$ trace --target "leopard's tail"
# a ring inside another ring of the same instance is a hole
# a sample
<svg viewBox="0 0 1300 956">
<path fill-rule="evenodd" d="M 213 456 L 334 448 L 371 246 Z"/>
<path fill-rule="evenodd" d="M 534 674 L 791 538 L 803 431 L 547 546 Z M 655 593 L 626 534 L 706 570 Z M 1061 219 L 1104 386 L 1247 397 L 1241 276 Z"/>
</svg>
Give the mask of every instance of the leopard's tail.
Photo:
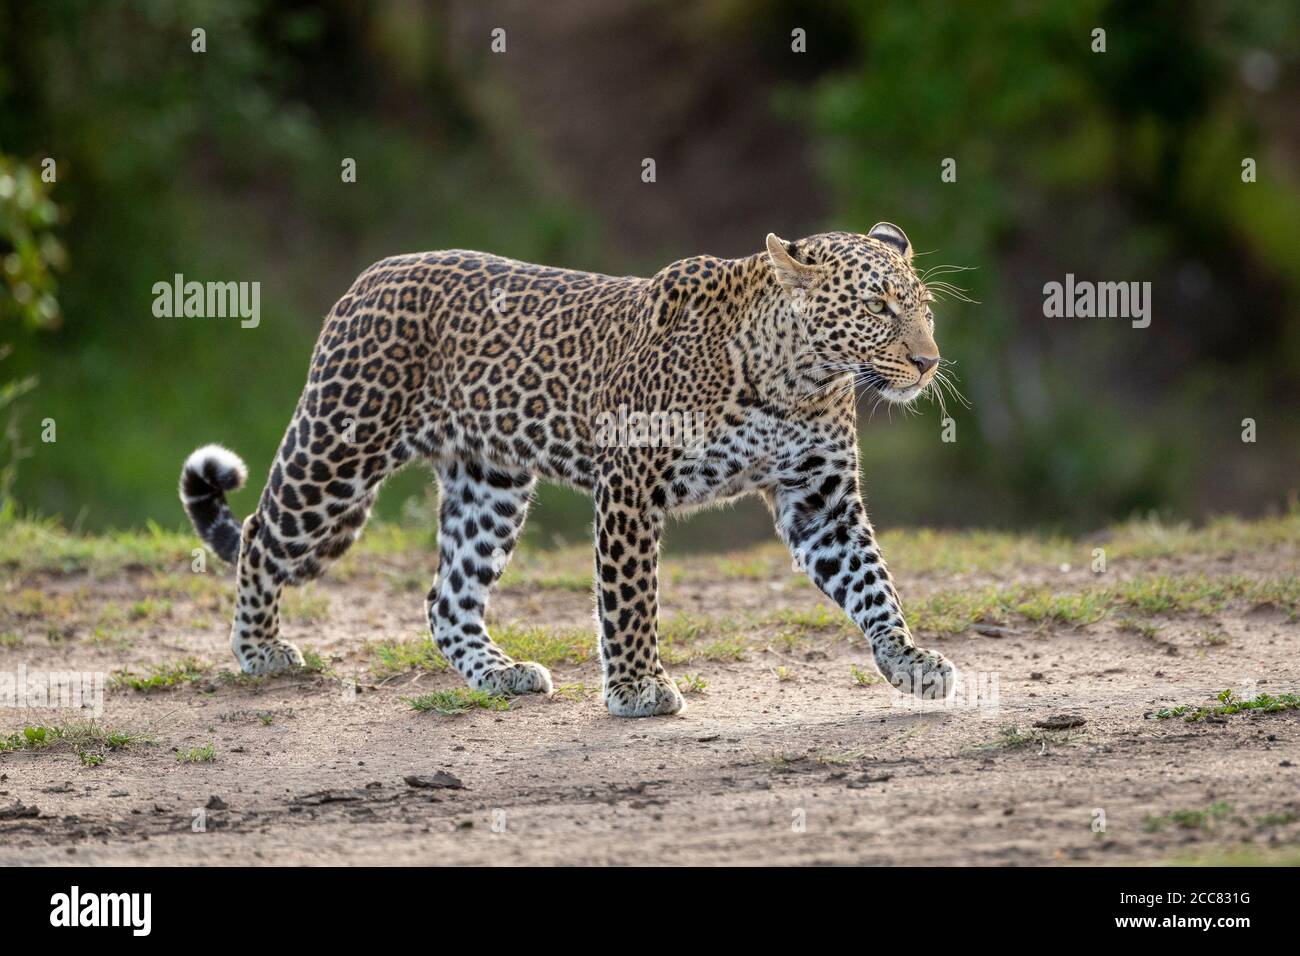
<svg viewBox="0 0 1300 956">
<path fill-rule="evenodd" d="M 238 455 L 218 445 L 212 444 L 198 449 L 188 457 L 183 467 L 180 480 L 180 497 L 193 526 L 205 544 L 226 562 L 233 563 L 237 560 L 240 546 L 241 524 L 231 511 L 225 497 L 226 492 L 237 490 L 242 487 L 247 477 L 247 468 Z"/>
</svg>

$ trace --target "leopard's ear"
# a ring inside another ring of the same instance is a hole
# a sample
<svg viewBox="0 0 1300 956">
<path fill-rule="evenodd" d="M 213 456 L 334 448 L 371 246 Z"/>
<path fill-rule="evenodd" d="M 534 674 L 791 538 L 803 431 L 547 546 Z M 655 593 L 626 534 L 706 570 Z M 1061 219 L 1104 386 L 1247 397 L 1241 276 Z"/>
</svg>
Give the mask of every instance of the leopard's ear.
<svg viewBox="0 0 1300 956">
<path fill-rule="evenodd" d="M 879 222 L 868 231 L 868 236 L 891 247 L 907 261 L 911 261 L 913 254 L 912 246 L 904 232 L 897 226 L 888 222 Z"/>
<path fill-rule="evenodd" d="M 812 286 L 818 273 L 818 267 L 798 261 L 792 253 L 793 245 L 777 237 L 774 233 L 769 233 L 766 238 L 766 247 L 770 264 L 777 280 L 787 291 L 806 290 Z"/>
</svg>

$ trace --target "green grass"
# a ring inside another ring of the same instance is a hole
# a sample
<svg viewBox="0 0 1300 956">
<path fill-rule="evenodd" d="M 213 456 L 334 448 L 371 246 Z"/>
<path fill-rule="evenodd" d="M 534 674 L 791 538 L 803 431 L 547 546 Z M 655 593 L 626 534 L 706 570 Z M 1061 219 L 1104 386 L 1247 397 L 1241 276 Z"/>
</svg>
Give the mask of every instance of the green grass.
<svg viewBox="0 0 1300 956">
<path fill-rule="evenodd" d="M 375 677 L 381 679 L 400 673 L 413 670 L 440 672 L 447 670 L 449 665 L 429 636 L 403 640 L 397 639 L 373 645 L 370 650 L 370 668 Z"/>
<path fill-rule="evenodd" d="M 872 686 L 876 684 L 883 683 L 884 679 L 881 675 L 871 670 L 860 668 L 855 664 L 850 666 L 850 675 L 855 685 L 865 687 Z"/>
<path fill-rule="evenodd" d="M 310 586 L 305 588 L 288 588 L 283 592 L 281 605 L 283 617 L 289 621 L 300 624 L 309 624 L 322 622 L 328 618 L 330 605 L 328 596 Z"/>
<path fill-rule="evenodd" d="M 1220 704 L 1201 707 L 1195 707 L 1188 705 L 1180 705 L 1173 708 L 1164 708 L 1154 713 L 1155 719 L 1168 719 L 1181 716 L 1186 722 L 1197 722 L 1208 717 L 1224 717 L 1246 712 L 1275 713 L 1284 711 L 1300 709 L 1300 693 L 1284 693 L 1278 696 L 1262 693 L 1253 698 L 1244 700 L 1236 696 L 1232 690 L 1226 688 L 1216 696 Z"/>
<path fill-rule="evenodd" d="M 132 635 L 128 632 L 101 626 L 96 626 L 88 639 L 89 643 L 97 647 L 108 647 L 123 652 L 130 648 L 134 642 Z"/>
<path fill-rule="evenodd" d="M 214 665 L 201 662 L 193 658 L 186 658 L 179 661 L 153 665 L 147 668 L 144 673 L 138 673 L 126 668 L 114 673 L 109 685 L 114 689 L 132 690 L 143 693 L 170 690 L 212 675 Z M 313 649 L 305 645 L 300 648 L 304 659 L 304 666 L 271 675 L 250 675 L 240 672 L 222 671 L 215 673 L 215 678 L 227 684 L 259 684 L 269 679 L 306 673 L 328 677 L 334 674 L 332 664 Z"/>
<path fill-rule="evenodd" d="M 1058 567 L 1064 564 L 1091 568 L 1094 548 L 1102 548 L 1109 569 L 1119 562 L 1145 561 L 1176 555 L 1222 556 L 1300 542 L 1300 506 L 1279 517 L 1249 521 L 1230 516 L 1216 518 L 1199 527 L 1186 522 L 1170 523 L 1153 520 L 1135 520 L 1116 524 L 1082 542 L 1058 536 L 980 531 L 948 532 L 922 528 L 891 530 L 881 534 L 881 546 L 891 565 L 915 573 L 999 572 L 1018 567 Z"/>
<path fill-rule="evenodd" d="M 1248 846 L 1193 848 L 1164 861 L 1159 865 L 1172 866 L 1233 867 L 1251 866 L 1300 867 L 1300 846 L 1270 847 L 1252 845 Z"/>
<path fill-rule="evenodd" d="M 699 648 L 690 654 L 690 659 L 700 658 L 710 661 L 740 661 L 745 659 L 746 643 L 741 638 L 729 637 L 712 641 Z"/>
<path fill-rule="evenodd" d="M 811 755 L 811 759 L 818 764 L 828 766 L 842 766 L 862 760 L 866 755 L 866 751 L 862 749 L 841 749 L 823 748 L 814 751 Z"/>
<path fill-rule="evenodd" d="M 148 621 L 154 621 L 171 616 L 172 604 L 170 600 L 148 597 L 135 602 L 129 607 L 128 616 L 130 620 L 135 622 Z"/>
<path fill-rule="evenodd" d="M 178 762 L 183 764 L 198 763 L 212 763 L 217 759 L 213 743 L 209 743 L 201 747 L 192 748 L 187 751 L 177 751 L 175 755 Z"/>
<path fill-rule="evenodd" d="M 176 569 L 190 566 L 192 548 L 200 546 L 193 534 L 165 530 L 152 522 L 140 531 L 112 531 L 97 535 L 87 535 L 67 530 L 57 519 L 9 517 L 4 519 L 0 532 L 0 566 L 9 566 L 22 573 L 37 571 L 68 573 L 86 572 L 99 575 L 115 572 L 127 567 L 168 568 Z"/>
<path fill-rule="evenodd" d="M 1056 591 L 1044 585 L 995 587 L 972 591 L 955 590 L 939 592 L 914 605 L 904 605 L 913 631 L 922 633 L 955 634 L 981 623 L 1005 624 L 1017 618 L 1036 624 L 1055 624 L 1079 628 L 1094 623 L 1119 610 L 1150 615 L 1175 613 L 1210 614 L 1220 611 L 1232 603 L 1274 604 L 1294 621 L 1300 611 L 1300 580 L 1295 575 L 1262 579 L 1240 575 L 1218 578 L 1194 574 L 1178 576 L 1152 575 L 1078 591 Z M 1122 626 L 1130 626 L 1131 619 L 1124 619 Z"/>
<path fill-rule="evenodd" d="M 794 654 L 807 645 L 807 641 L 805 635 L 793 632 L 779 632 L 770 639 L 770 643 L 780 648 L 783 653 Z"/>
<path fill-rule="evenodd" d="M 542 590 L 560 590 L 583 594 L 587 594 L 593 591 L 593 581 L 590 573 L 573 573 L 539 576 L 528 579 L 524 585 Z"/>
<path fill-rule="evenodd" d="M 1106 593 L 1084 591 L 1080 592 L 1051 593 L 1037 592 L 1016 603 L 1013 609 L 1016 614 L 1035 624 L 1058 624 L 1077 627 L 1097 622 L 1103 618 L 1107 612 L 1109 605 Z"/>
<path fill-rule="evenodd" d="M 749 644 L 740 632 L 745 623 L 734 618 L 711 618 L 684 613 L 662 621 L 659 630 L 659 649 L 662 662 L 671 665 L 678 665 L 701 659 L 710 661 L 743 660 Z"/>
<path fill-rule="evenodd" d="M 981 745 L 978 750 L 1016 750 L 1036 745 L 1051 744 L 1062 744 L 1077 740 L 1077 736 L 1068 731 L 1046 731 L 1037 729 L 1023 730 L 1017 725 L 1010 725 L 1002 728 L 994 741 Z"/>
<path fill-rule="evenodd" d="M 682 694 L 702 694 L 706 692 L 709 685 L 708 680 L 698 674 L 693 674 L 687 673 L 676 679 L 676 685 Z"/>
<path fill-rule="evenodd" d="M 22 731 L 13 733 L 6 738 L 0 738 L 0 751 L 10 751 L 39 749 L 59 736 L 59 729 L 37 726 L 26 726 Z"/>
<path fill-rule="evenodd" d="M 1257 827 L 1263 828 L 1288 825 L 1300 819 L 1300 815 L 1292 811 L 1283 811 L 1266 813 L 1256 818 L 1255 823 Z"/>
<path fill-rule="evenodd" d="M 1043 736 L 1035 731 L 1025 732 L 1015 725 L 1001 728 L 998 738 L 993 743 L 986 745 L 984 749 L 993 749 L 997 748 L 1010 749 L 1018 749 L 1042 742 Z"/>
<path fill-rule="evenodd" d="M 517 660 L 527 660 L 536 662 L 548 667 L 564 664 L 579 664 L 594 659 L 596 638 L 593 632 L 587 629 L 559 628 L 506 624 L 489 628 L 493 638 L 509 655 Z"/>
<path fill-rule="evenodd" d="M 211 671 L 211 665 L 202 663 L 192 658 L 187 658 L 180 661 L 150 666 L 145 674 L 137 674 L 128 669 L 119 670 L 111 679 L 111 686 L 115 689 L 128 689 L 146 693 L 161 690 L 171 689 L 206 676 Z"/>
<path fill-rule="evenodd" d="M 564 628 L 506 623 L 492 625 L 489 629 L 494 640 L 515 659 L 534 661 L 548 667 L 566 664 L 580 664 L 594 659 L 596 638 L 593 632 L 586 629 Z M 373 646 L 371 650 L 371 667 L 374 674 L 381 678 L 408 670 L 445 671 L 449 666 L 430 637 L 387 641 Z"/>
<path fill-rule="evenodd" d="M 443 716 L 454 716 L 475 708 L 479 708 L 496 712 L 509 710 L 509 700 L 504 696 L 491 694 L 486 691 L 463 688 L 435 691 L 411 698 L 403 698 L 417 712 L 434 712 Z"/>
<path fill-rule="evenodd" d="M 83 720 L 55 726 L 26 726 L 22 730 L 0 737 L 0 751 L 32 751 L 69 749 L 76 752 L 85 766 L 92 767 L 103 763 L 105 753 L 152 741 L 152 735 L 148 733 L 107 729 L 94 720 Z"/>
<path fill-rule="evenodd" d="M 520 546 L 502 577 L 501 588 L 513 589 L 555 590 L 587 595 L 593 592 L 593 572 L 591 551 L 587 546 L 570 547 L 548 550 L 535 550 L 525 546 Z"/>
<path fill-rule="evenodd" d="M 600 694 L 600 688 L 587 685 L 582 681 L 555 686 L 552 696 L 559 699 L 574 701 L 585 700 Z"/>
<path fill-rule="evenodd" d="M 881 535 L 882 548 L 893 566 L 915 573 L 1003 572 L 1017 568 L 1090 566 L 1094 547 L 1104 549 L 1108 566 L 1176 555 L 1221 556 L 1279 546 L 1293 546 L 1300 538 L 1300 506 L 1280 517 L 1249 521 L 1231 517 L 1216 518 L 1199 528 L 1189 524 L 1135 521 L 1114 525 L 1082 542 L 1050 535 L 976 531 L 953 532 L 922 528 L 894 529 Z M 209 575 L 193 575 L 190 568 L 198 538 L 178 523 L 174 531 L 149 522 L 144 529 L 107 531 L 93 536 L 65 527 L 58 519 L 4 514 L 0 514 L 0 566 L 22 574 L 38 572 L 106 574 L 130 568 L 221 580 L 219 561 L 209 555 Z M 590 557 L 585 545 L 550 551 L 522 548 L 506 572 L 505 584 L 584 592 L 591 590 Z M 398 522 L 374 521 L 337 571 L 344 576 L 362 571 L 375 557 L 388 558 L 434 553 L 436 526 L 421 519 L 410 527 Z M 789 557 L 779 544 L 775 543 L 709 560 L 709 567 L 726 578 L 764 581 L 788 567 Z M 294 610 L 309 620 L 324 610 L 317 598 L 310 598 Z"/>
<path fill-rule="evenodd" d="M 152 572 L 150 577 L 140 582 L 140 586 L 156 599 L 184 597 L 196 603 L 202 603 L 214 610 L 225 610 L 233 608 L 235 588 L 232 580 L 217 573 L 197 573 L 187 567 L 181 571 L 160 570 Z"/>
<path fill-rule="evenodd" d="M 779 563 L 774 563 L 773 557 L 763 552 L 756 553 L 742 553 L 719 559 L 713 564 L 722 577 L 734 580 L 767 581 L 785 576 L 790 573 L 789 558 L 785 558 Z"/>
<path fill-rule="evenodd" d="M 53 619 L 65 620 L 75 615 L 78 595 L 63 593 L 59 594 L 51 593 L 35 588 L 25 588 L 15 592 L 7 593 L 4 607 L 0 613 L 7 620 L 34 619 L 48 620 Z"/>
<path fill-rule="evenodd" d="M 721 621 L 698 615 L 680 614 L 659 622 L 659 639 L 661 643 L 673 644 L 678 643 L 692 643 L 721 631 L 723 626 Z"/>
<path fill-rule="evenodd" d="M 1158 816 L 1149 814 L 1144 817 L 1143 828 L 1146 832 L 1158 832 L 1169 827 L 1175 827 L 1183 829 L 1211 830 L 1217 824 L 1228 818 L 1232 811 L 1232 805 L 1226 802 L 1218 801 L 1202 809 L 1183 809 L 1172 811 L 1168 814 Z"/>
<path fill-rule="evenodd" d="M 1126 617 L 1117 621 L 1116 625 L 1119 630 L 1140 635 L 1146 639 L 1154 641 L 1158 639 L 1162 631 L 1162 627 L 1156 624 Z"/>
<path fill-rule="evenodd" d="M 326 677 L 334 676 L 333 665 L 318 652 L 306 645 L 300 645 L 300 650 L 304 662 L 300 670 L 310 673 L 314 673 Z"/>
<path fill-rule="evenodd" d="M 783 608 L 766 615 L 762 619 L 761 623 L 780 628 L 786 633 L 785 641 L 794 641 L 810 632 L 821 632 L 832 631 L 844 634 L 857 632 L 856 626 L 849 620 L 841 609 L 822 603 L 816 603 L 809 607 Z"/>
<path fill-rule="evenodd" d="M 397 594 L 414 594 L 427 592 L 430 585 L 430 575 L 425 569 L 414 571 L 396 571 L 388 573 L 386 586 L 390 593 Z M 340 575 L 339 580 L 347 580 L 356 576 L 354 568 L 353 573 Z"/>
</svg>

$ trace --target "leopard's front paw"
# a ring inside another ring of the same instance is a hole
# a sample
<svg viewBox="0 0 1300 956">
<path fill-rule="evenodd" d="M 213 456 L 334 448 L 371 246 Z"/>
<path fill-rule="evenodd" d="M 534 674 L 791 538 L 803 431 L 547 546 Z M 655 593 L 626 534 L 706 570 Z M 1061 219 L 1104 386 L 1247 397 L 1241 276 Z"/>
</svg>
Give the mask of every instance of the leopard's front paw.
<svg viewBox="0 0 1300 956">
<path fill-rule="evenodd" d="M 235 650 L 242 670 L 249 675 L 269 675 L 304 665 L 304 657 L 295 645 L 282 639 L 277 639 Z"/>
<path fill-rule="evenodd" d="M 603 697 L 612 716 L 634 718 L 679 713 L 687 707 L 681 694 L 665 673 L 660 675 L 618 680 L 606 685 Z"/>
<path fill-rule="evenodd" d="M 549 671 L 543 666 L 534 662 L 525 661 L 488 669 L 476 677 L 473 682 L 476 689 L 509 696 L 527 693 L 539 693 L 549 696 L 552 692 L 552 680 Z"/>
<path fill-rule="evenodd" d="M 897 646 L 894 654 L 882 654 L 877 656 L 877 665 L 888 682 L 903 694 L 909 694 L 924 700 L 947 700 L 953 698 L 960 675 L 954 665 L 940 653 L 909 645 Z"/>
</svg>

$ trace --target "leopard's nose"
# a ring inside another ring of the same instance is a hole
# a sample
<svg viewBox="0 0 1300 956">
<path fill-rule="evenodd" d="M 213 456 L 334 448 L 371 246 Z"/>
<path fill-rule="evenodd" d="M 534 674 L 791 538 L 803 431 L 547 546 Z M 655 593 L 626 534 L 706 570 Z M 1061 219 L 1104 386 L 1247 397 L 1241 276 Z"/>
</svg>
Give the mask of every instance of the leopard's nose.
<svg viewBox="0 0 1300 956">
<path fill-rule="evenodd" d="M 912 355 L 908 357 L 917 368 L 921 376 L 923 376 L 938 364 L 940 360 L 939 356 L 932 356 Z"/>
</svg>

